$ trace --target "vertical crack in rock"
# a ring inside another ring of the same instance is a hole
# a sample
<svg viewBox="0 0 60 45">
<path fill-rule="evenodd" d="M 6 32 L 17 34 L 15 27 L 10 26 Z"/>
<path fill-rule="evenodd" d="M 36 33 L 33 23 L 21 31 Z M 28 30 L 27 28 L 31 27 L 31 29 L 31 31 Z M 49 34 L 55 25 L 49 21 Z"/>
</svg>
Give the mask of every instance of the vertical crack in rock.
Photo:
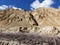
<svg viewBox="0 0 60 45">
<path fill-rule="evenodd" d="M 38 26 L 38 24 L 33 15 L 30 13 L 31 18 L 32 18 L 35 23 L 36 24 L 32 24 Z"/>
</svg>

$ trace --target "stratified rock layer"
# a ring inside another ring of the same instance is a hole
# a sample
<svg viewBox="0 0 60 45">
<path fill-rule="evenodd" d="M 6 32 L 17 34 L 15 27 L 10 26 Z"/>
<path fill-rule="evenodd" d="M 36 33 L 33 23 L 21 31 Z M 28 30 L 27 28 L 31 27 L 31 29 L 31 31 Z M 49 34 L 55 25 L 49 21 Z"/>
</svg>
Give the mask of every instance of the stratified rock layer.
<svg viewBox="0 0 60 45">
<path fill-rule="evenodd" d="M 59 16 L 60 12 L 59 9 L 49 8 L 39 8 L 37 9 L 32 11 L 28 11 L 15 9 L 11 9 L 1 10 L 0 13 L 0 32 L 9 33 L 16 33 L 20 32 L 25 33 L 35 34 L 36 33 L 40 35 L 44 34 L 45 35 L 49 35 L 53 36 L 54 35 L 59 36 L 60 34 L 60 14 Z"/>
</svg>

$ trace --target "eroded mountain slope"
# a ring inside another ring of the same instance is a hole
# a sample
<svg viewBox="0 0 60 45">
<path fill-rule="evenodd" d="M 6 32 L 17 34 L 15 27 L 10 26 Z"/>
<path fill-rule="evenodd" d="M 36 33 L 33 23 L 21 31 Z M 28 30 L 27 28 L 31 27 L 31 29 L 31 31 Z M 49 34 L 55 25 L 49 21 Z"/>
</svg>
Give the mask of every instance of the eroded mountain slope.
<svg viewBox="0 0 60 45">
<path fill-rule="evenodd" d="M 15 33 L 19 32 L 26 33 L 35 33 L 40 34 L 53 35 L 60 35 L 60 18 L 59 11 L 60 13 L 59 9 L 49 8 L 39 8 L 37 9 L 32 11 L 28 11 L 15 9 L 11 9 L 1 10 L 0 13 L 0 32 L 5 32 L 9 33 L 7 32 L 11 33 Z"/>
<path fill-rule="evenodd" d="M 58 9 L 50 8 L 39 8 L 30 13 L 35 17 L 35 18 L 40 26 L 60 26 L 60 16 L 59 12 L 60 12 Z"/>
</svg>

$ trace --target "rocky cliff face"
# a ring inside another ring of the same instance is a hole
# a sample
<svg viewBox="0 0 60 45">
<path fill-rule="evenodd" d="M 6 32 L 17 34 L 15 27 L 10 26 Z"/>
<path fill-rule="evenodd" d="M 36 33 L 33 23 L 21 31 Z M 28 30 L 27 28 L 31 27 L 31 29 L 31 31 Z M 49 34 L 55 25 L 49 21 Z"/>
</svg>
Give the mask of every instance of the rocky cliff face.
<svg viewBox="0 0 60 45">
<path fill-rule="evenodd" d="M 15 33 L 19 32 L 26 33 L 33 33 L 31 34 L 36 33 L 38 33 L 36 34 L 43 35 L 41 34 L 46 35 L 53 35 L 51 36 L 55 35 L 59 36 L 60 34 L 60 9 L 48 8 L 39 8 L 37 9 L 32 11 L 28 11 L 15 9 L 11 9 L 1 10 L 0 13 L 0 32 L 9 33 L 7 32 L 11 33 Z"/>
<path fill-rule="evenodd" d="M 0 45 L 60 45 L 60 9 L 48 8 L 38 8 L 38 9 L 31 11 L 20 10 L 16 9 L 12 9 L 0 10 Z"/>
</svg>

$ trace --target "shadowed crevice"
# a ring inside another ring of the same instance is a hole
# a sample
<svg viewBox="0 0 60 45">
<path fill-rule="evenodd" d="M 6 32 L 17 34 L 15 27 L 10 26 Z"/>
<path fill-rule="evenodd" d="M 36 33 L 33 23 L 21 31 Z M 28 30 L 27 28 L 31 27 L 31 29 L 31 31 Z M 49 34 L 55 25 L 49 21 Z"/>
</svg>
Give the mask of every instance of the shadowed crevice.
<svg viewBox="0 0 60 45">
<path fill-rule="evenodd" d="M 38 26 L 38 24 L 33 15 L 30 13 L 30 15 L 32 19 L 35 23 L 36 24 L 32 24 Z"/>
</svg>

